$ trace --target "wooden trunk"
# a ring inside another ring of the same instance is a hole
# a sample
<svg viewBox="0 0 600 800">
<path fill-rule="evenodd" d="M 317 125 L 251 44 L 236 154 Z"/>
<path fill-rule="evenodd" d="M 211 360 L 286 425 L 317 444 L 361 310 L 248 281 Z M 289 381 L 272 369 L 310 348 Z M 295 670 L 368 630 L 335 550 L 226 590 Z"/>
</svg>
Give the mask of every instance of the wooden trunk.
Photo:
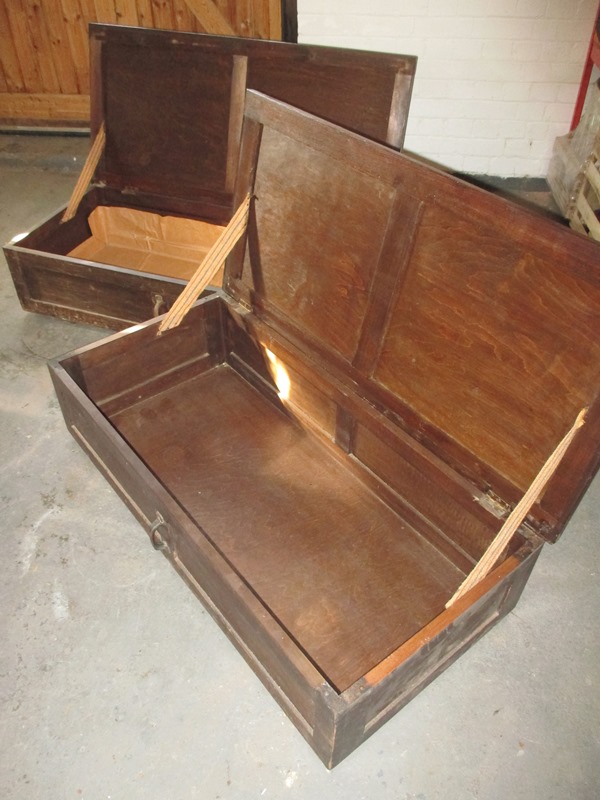
<svg viewBox="0 0 600 800">
<path fill-rule="evenodd" d="M 95 136 L 103 122 L 106 130 L 106 146 L 94 178 L 94 184 L 73 220 L 62 223 L 62 210 L 19 241 L 7 245 L 4 250 L 21 304 L 27 310 L 118 329 L 147 319 L 169 308 L 187 282 L 186 272 L 148 272 L 128 260 L 121 263 L 80 257 L 72 251 L 90 237 L 90 214 L 98 207 L 126 208 L 158 215 L 204 221 L 221 226 L 230 219 L 246 86 L 255 88 L 374 139 L 398 148 L 403 144 L 416 60 L 410 57 L 229 37 L 221 37 L 95 24 L 90 29 L 92 89 L 92 132 Z"/>
<path fill-rule="evenodd" d="M 557 538 L 597 468 L 599 455 L 600 293 L 596 245 L 556 224 L 345 130 L 258 93 L 249 91 L 235 201 L 251 193 L 254 198 L 247 235 L 227 260 L 224 288 L 197 302 L 181 325 L 159 335 L 157 319 L 68 355 L 50 367 L 69 430 L 149 533 L 153 545 L 169 558 L 328 767 L 337 764 L 515 605 L 545 540 Z M 494 569 L 456 603 L 446 606 L 582 407 L 588 407 L 586 424 Z"/>
</svg>

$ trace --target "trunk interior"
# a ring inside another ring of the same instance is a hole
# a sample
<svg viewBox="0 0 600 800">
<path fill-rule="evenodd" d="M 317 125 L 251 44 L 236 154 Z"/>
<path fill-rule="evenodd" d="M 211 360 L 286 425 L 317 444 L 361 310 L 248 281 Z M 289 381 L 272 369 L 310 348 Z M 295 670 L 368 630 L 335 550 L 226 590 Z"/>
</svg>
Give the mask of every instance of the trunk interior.
<svg viewBox="0 0 600 800">
<path fill-rule="evenodd" d="M 386 463 L 386 449 L 390 445 L 364 413 L 355 423 L 354 447 L 341 448 L 322 408 L 338 402 L 335 392 L 316 377 L 283 363 L 283 350 L 271 336 L 268 348 L 259 332 L 217 295 L 198 304 L 182 326 L 157 337 L 152 323 L 126 335 L 126 350 L 119 337 L 70 357 L 63 366 L 318 669 L 339 692 L 346 689 L 439 614 L 496 531 L 501 521 L 466 497 L 459 517 L 442 538 L 435 517 L 435 502 L 428 503 L 424 488 L 391 484 L 402 479 L 402 470 L 395 476 L 376 475 L 378 458 Z M 516 537 L 512 552 L 524 541 Z"/>
</svg>

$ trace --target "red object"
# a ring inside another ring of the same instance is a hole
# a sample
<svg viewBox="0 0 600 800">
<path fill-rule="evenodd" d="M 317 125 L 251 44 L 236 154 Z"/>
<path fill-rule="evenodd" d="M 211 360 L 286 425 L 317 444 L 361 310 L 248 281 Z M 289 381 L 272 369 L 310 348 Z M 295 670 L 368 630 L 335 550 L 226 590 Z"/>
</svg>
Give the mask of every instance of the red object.
<svg viewBox="0 0 600 800">
<path fill-rule="evenodd" d="M 585 64 L 581 80 L 572 120 L 570 130 L 574 130 L 579 123 L 590 81 L 591 72 L 594 64 L 600 67 L 600 3 L 599 6 L 593 31 L 591 37 Z"/>
</svg>

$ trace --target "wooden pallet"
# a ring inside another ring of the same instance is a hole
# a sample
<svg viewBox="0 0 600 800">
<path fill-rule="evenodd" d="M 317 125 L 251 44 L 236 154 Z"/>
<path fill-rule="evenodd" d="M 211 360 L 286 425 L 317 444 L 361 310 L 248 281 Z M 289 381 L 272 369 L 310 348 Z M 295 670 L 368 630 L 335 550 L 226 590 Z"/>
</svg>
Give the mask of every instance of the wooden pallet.
<svg viewBox="0 0 600 800">
<path fill-rule="evenodd" d="M 581 186 L 578 191 L 574 205 L 568 218 L 570 226 L 574 229 L 589 236 L 596 241 L 600 241 L 600 220 L 598 216 L 600 212 L 600 155 L 597 149 L 588 161 L 583 172 Z"/>
<path fill-rule="evenodd" d="M 577 210 L 577 200 L 583 192 L 587 199 L 594 181 L 585 175 L 589 164 L 592 172 L 595 171 L 593 154 L 600 152 L 600 81 L 596 81 L 589 89 L 585 110 L 576 129 L 566 135 L 559 137 L 555 140 L 552 157 L 548 168 L 547 179 L 554 198 L 561 212 L 566 219 L 579 219 L 581 212 Z M 579 206 L 585 206 L 582 201 Z"/>
</svg>

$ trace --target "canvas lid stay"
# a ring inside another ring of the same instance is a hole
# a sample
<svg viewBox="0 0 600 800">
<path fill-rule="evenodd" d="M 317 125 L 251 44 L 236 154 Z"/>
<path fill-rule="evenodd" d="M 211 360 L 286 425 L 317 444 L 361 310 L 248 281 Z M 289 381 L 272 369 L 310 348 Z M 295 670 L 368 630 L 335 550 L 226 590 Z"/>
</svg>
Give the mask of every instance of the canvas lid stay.
<svg viewBox="0 0 600 800">
<path fill-rule="evenodd" d="M 484 492 L 489 492 L 508 505 L 515 505 L 582 408 L 588 407 L 587 424 L 573 444 L 528 519 L 549 540 L 557 537 L 597 468 L 600 433 L 600 287 L 597 245 L 548 219 L 262 95 L 249 91 L 237 197 L 254 192 L 245 253 L 238 249 L 226 268 L 226 289 L 278 332 L 328 368 Z"/>
<path fill-rule="evenodd" d="M 370 137 L 399 147 L 403 143 L 416 60 L 411 57 L 246 39 L 107 25 L 90 25 L 92 134 L 105 122 L 106 146 L 94 179 L 122 192 L 147 195 L 156 207 L 172 208 L 174 198 L 187 213 L 202 213 L 207 204 L 230 210 L 246 85 L 259 88 Z"/>
</svg>

